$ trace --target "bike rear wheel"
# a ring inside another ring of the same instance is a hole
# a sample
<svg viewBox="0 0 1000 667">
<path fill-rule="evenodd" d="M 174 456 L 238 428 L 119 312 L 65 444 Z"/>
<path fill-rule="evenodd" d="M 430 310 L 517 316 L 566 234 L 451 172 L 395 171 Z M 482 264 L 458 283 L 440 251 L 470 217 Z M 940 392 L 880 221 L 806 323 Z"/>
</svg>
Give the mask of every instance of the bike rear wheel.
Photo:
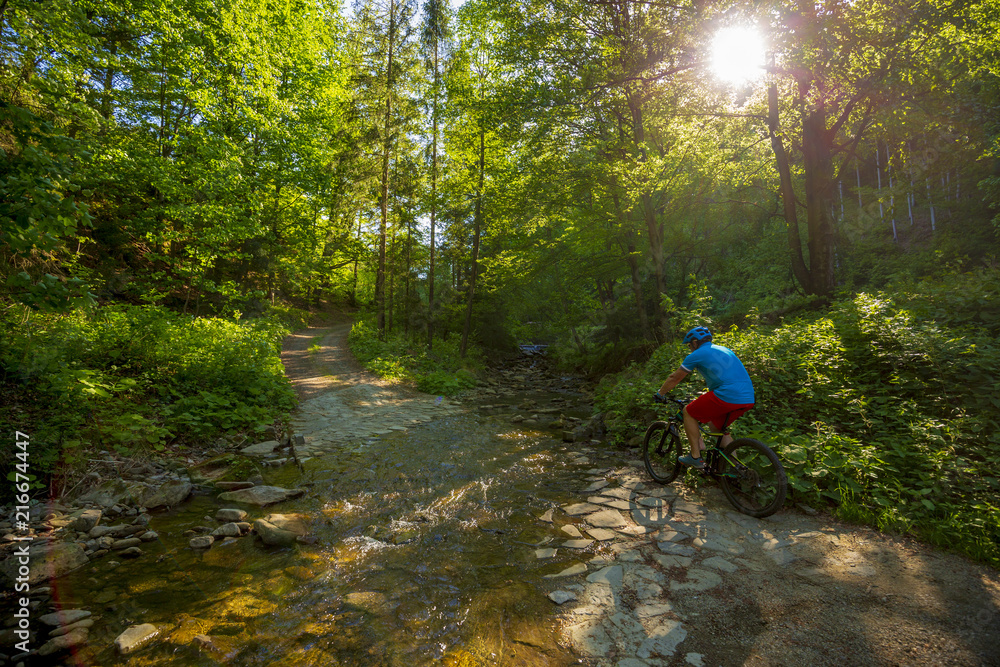
<svg viewBox="0 0 1000 667">
<path fill-rule="evenodd" d="M 671 483 L 677 476 L 682 465 L 676 459 L 681 453 L 679 436 L 676 426 L 662 421 L 652 423 L 646 433 L 643 445 L 643 458 L 646 470 L 653 480 L 662 484 Z"/>
<path fill-rule="evenodd" d="M 724 493 L 736 509 L 742 513 L 759 518 L 770 516 L 783 506 L 787 491 L 787 477 L 776 454 L 763 443 L 757 440 L 744 438 L 733 441 L 725 449 L 725 454 L 734 464 L 730 464 L 724 457 L 719 456 L 719 475 Z"/>
</svg>

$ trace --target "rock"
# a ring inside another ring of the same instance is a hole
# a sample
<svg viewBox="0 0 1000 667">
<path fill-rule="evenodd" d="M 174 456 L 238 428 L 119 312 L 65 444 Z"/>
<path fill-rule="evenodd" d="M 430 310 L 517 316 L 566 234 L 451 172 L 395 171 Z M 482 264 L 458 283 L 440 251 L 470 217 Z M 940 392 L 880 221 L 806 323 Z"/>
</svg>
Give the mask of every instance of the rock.
<svg viewBox="0 0 1000 667">
<path fill-rule="evenodd" d="M 38 651 L 38 656 L 46 656 L 68 650 L 86 643 L 88 641 L 89 633 L 88 629 L 82 627 L 74 630 L 66 634 L 54 637 L 40 647 Z"/>
<path fill-rule="evenodd" d="M 172 480 L 165 483 L 158 488 L 150 489 L 141 496 L 140 504 L 148 509 L 153 509 L 176 506 L 182 502 L 191 494 L 193 487 L 191 483 L 179 480 Z"/>
<path fill-rule="evenodd" d="M 150 641 L 160 633 L 157 627 L 151 624 L 142 624 L 129 627 L 115 639 L 114 644 L 119 654 L 124 655 L 131 653 L 137 650 L 144 644 Z"/>
<path fill-rule="evenodd" d="M 219 509 L 214 518 L 222 523 L 241 522 L 247 517 L 247 511 L 240 509 Z"/>
<path fill-rule="evenodd" d="M 121 551 L 120 556 L 127 558 L 137 558 L 143 555 L 144 553 L 140 548 L 136 546 L 132 546 Z"/>
<path fill-rule="evenodd" d="M 234 522 L 230 522 L 222 525 L 211 533 L 212 536 L 217 537 L 240 537 L 243 533 L 243 532 L 238 524 Z"/>
<path fill-rule="evenodd" d="M 621 528 L 627 525 L 627 522 L 618 510 L 612 509 L 605 509 L 589 515 L 585 517 L 585 521 L 592 526 L 596 528 Z"/>
<path fill-rule="evenodd" d="M 589 493 L 597 491 L 602 489 L 608 486 L 609 482 L 606 480 L 600 480 L 594 482 L 587 487 L 582 490 L 583 493 Z"/>
<path fill-rule="evenodd" d="M 538 520 L 549 523 L 553 523 L 553 514 L 554 510 L 549 508 Z"/>
<path fill-rule="evenodd" d="M 735 572 L 739 569 L 738 566 L 718 556 L 715 556 L 704 560 L 701 564 L 708 567 L 729 573 Z"/>
<path fill-rule="evenodd" d="M 582 549 L 586 548 L 591 545 L 595 541 L 588 539 L 578 539 L 576 540 L 568 540 L 561 545 L 567 548 L 578 549 Z"/>
<path fill-rule="evenodd" d="M 102 511 L 98 509 L 89 509 L 79 512 L 68 526 L 68 530 L 73 530 L 79 532 L 87 533 L 98 524 L 102 516 Z"/>
<path fill-rule="evenodd" d="M 159 537 L 157 533 L 153 531 L 148 531 L 139 536 L 140 542 L 148 542 L 156 540 Z"/>
<path fill-rule="evenodd" d="M 206 549 L 211 547 L 215 540 L 214 536 L 208 535 L 193 537 L 189 542 L 190 547 L 194 549 Z"/>
<path fill-rule="evenodd" d="M 52 544 L 44 543 L 35 545 L 29 548 L 27 556 L 30 564 L 30 568 L 27 583 L 34 584 L 44 580 L 61 576 L 76 569 L 89 562 L 84 545 L 72 542 L 57 542 Z M 9 578 L 12 586 L 15 582 L 20 565 L 17 555 L 12 555 L 0 564 L 0 570 Z"/>
<path fill-rule="evenodd" d="M 241 452 L 244 456 L 253 457 L 263 457 L 272 454 L 279 447 L 280 443 L 275 440 L 271 440 L 251 445 L 242 449 Z"/>
<path fill-rule="evenodd" d="M 128 538 L 114 541 L 111 546 L 111 550 L 120 550 L 135 547 L 142 543 L 141 539 L 137 538 Z"/>
<path fill-rule="evenodd" d="M 50 632 L 50 637 L 54 637 L 64 635 L 77 629 L 84 628 L 88 629 L 94 625 L 94 618 L 86 618 L 71 624 L 60 627 L 58 627 Z"/>
<path fill-rule="evenodd" d="M 92 612 L 85 610 L 75 609 L 69 610 L 61 610 L 41 616 L 38 620 L 42 623 L 51 627 L 56 627 L 67 626 L 92 616 Z"/>
<path fill-rule="evenodd" d="M 222 501 L 237 502 L 260 506 L 266 506 L 303 495 L 306 489 L 296 489 L 292 490 L 270 486 L 255 486 L 250 488 L 222 493 L 219 497 Z"/>
<path fill-rule="evenodd" d="M 591 537 L 599 541 L 606 541 L 614 539 L 617 535 L 615 531 L 602 528 L 589 528 L 585 530 Z"/>
<path fill-rule="evenodd" d="M 667 554 L 687 557 L 691 557 L 696 553 L 695 549 L 689 546 L 682 545 L 671 542 L 658 542 L 657 545 L 660 550 Z"/>
<path fill-rule="evenodd" d="M 576 600 L 577 598 L 576 594 L 568 591 L 557 590 L 550 593 L 547 597 L 557 604 L 561 605 L 569 601 Z"/>
<path fill-rule="evenodd" d="M 587 581 L 591 583 L 607 584 L 615 588 L 620 588 L 622 584 L 623 572 L 622 566 L 617 565 L 609 566 L 591 574 L 587 577 Z"/>
<path fill-rule="evenodd" d="M 573 538 L 583 538 L 582 534 L 577 527 L 571 524 L 566 524 L 561 527 L 560 530 L 568 535 Z"/>
<path fill-rule="evenodd" d="M 577 575 L 587 572 L 587 566 L 581 563 L 577 563 L 557 573 L 553 574 L 544 575 L 544 578 L 554 578 Z"/>
<path fill-rule="evenodd" d="M 672 605 L 668 602 L 658 603 L 640 605 L 635 608 L 635 613 L 638 618 L 648 618 L 665 614 L 673 611 Z"/>
<path fill-rule="evenodd" d="M 264 519 L 259 519 L 253 523 L 253 530 L 265 544 L 273 546 L 289 546 L 295 543 L 297 535 L 289 530 L 284 530 Z"/>
<path fill-rule="evenodd" d="M 223 491 L 230 491 L 241 490 L 251 488 L 256 484 L 250 481 L 221 481 L 215 483 L 215 487 Z"/>
<path fill-rule="evenodd" d="M 588 503 L 577 503 L 566 506 L 562 508 L 568 515 L 573 516 L 592 513 L 601 509 L 602 507 Z"/>
<path fill-rule="evenodd" d="M 694 592 L 707 590 L 721 584 L 722 580 L 720 576 L 714 572 L 694 568 L 690 568 L 687 572 L 688 581 L 684 582 L 675 581 L 671 581 L 670 588 L 673 591 L 694 591 Z"/>
<path fill-rule="evenodd" d="M 553 548 L 543 548 L 541 549 L 536 549 L 535 552 L 536 559 L 544 559 L 553 557 L 557 554 L 557 549 Z"/>
</svg>

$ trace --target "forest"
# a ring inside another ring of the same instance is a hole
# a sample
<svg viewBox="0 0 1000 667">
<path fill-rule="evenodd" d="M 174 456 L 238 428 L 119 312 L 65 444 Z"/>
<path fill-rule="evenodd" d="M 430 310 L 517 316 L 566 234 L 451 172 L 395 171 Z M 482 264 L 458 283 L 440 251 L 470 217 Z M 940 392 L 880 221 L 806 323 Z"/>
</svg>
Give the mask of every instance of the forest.
<svg viewBox="0 0 1000 667">
<path fill-rule="evenodd" d="M 286 419 L 296 403 L 277 356 L 283 335 L 331 306 L 361 309 L 351 338 L 356 353 L 372 370 L 442 395 L 473 388 L 489 363 L 527 343 L 547 344 L 549 362 L 590 378 L 609 437 L 626 446 L 655 413 L 649 397 L 682 358 L 681 334 L 694 323 L 708 326 L 745 361 L 760 396 L 741 428 L 774 443 L 788 470 L 794 501 L 830 509 L 840 518 L 917 536 L 1000 567 L 1000 262 L 1000 0 L 845 1 L 609 0 L 360 0 L 266 0 L 0 0 L 0 413 L 5 451 L 13 451 L 15 430 L 32 433 L 35 490 L 58 495 L 96 451 L 159 457 Z"/>
</svg>

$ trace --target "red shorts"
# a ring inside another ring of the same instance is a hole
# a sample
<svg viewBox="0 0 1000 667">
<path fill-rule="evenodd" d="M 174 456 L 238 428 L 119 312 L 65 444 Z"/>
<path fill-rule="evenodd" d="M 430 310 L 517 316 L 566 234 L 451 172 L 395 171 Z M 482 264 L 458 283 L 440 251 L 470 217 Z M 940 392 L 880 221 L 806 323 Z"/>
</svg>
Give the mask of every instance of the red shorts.
<svg viewBox="0 0 1000 667">
<path fill-rule="evenodd" d="M 712 427 L 718 431 L 722 431 L 739 417 L 752 408 L 755 404 L 733 404 L 722 401 L 713 392 L 710 391 L 702 395 L 686 406 L 687 413 L 701 423 L 711 423 Z"/>
</svg>

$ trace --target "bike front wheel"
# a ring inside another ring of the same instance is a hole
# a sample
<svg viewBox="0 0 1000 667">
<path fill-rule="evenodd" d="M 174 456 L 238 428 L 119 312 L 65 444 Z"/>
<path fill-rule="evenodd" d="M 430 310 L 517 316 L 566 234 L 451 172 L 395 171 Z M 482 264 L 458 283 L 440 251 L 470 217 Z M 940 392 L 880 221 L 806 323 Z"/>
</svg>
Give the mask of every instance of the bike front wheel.
<svg viewBox="0 0 1000 667">
<path fill-rule="evenodd" d="M 783 506 L 787 491 L 787 477 L 777 456 L 770 448 L 758 440 L 745 438 L 733 441 L 725 449 L 725 456 L 719 456 L 719 475 L 724 493 L 736 509 L 742 513 L 759 518 L 770 516 Z"/>
<path fill-rule="evenodd" d="M 646 433 L 643 445 L 643 458 L 646 470 L 653 480 L 662 484 L 671 483 L 677 476 L 682 465 L 676 459 L 681 453 L 679 436 L 676 426 L 662 421 L 652 423 Z"/>
</svg>

